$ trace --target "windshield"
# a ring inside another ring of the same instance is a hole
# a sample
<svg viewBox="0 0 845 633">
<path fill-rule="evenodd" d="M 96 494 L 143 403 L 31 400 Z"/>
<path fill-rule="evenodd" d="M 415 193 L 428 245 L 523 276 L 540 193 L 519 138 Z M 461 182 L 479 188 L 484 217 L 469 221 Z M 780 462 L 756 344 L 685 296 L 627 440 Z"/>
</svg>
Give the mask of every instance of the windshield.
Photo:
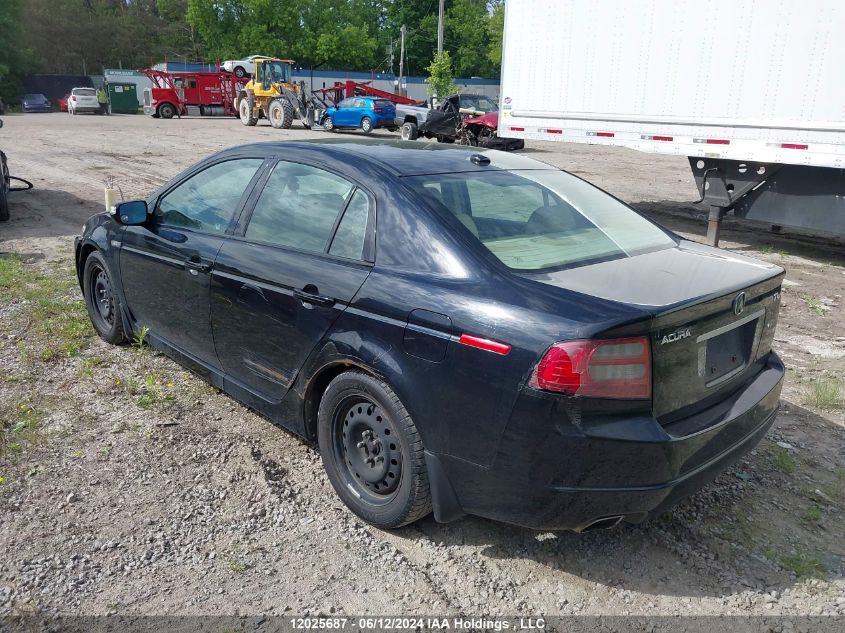
<svg viewBox="0 0 845 633">
<path fill-rule="evenodd" d="M 269 74 L 268 78 L 274 83 L 290 83 L 290 64 L 283 62 L 269 62 L 265 64 L 266 70 Z"/>
<path fill-rule="evenodd" d="M 498 106 L 496 102 L 484 96 L 478 95 L 460 95 L 460 107 L 463 108 L 479 111 L 486 113 L 491 112 L 498 111 Z"/>
<path fill-rule="evenodd" d="M 517 170 L 416 176 L 405 179 L 439 213 L 452 215 L 491 253 L 509 268 L 525 272 L 574 267 L 673 247 L 677 243 L 667 233 L 641 216 L 631 208 L 590 184 L 566 172 L 550 170 Z"/>
</svg>

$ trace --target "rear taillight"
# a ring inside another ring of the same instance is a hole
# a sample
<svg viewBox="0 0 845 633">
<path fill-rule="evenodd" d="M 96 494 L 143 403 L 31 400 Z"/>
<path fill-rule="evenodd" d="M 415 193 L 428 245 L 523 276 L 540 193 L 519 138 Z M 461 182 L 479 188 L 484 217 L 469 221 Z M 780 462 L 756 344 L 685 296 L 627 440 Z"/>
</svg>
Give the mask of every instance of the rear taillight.
<svg viewBox="0 0 845 633">
<path fill-rule="evenodd" d="M 651 364 L 649 339 L 644 337 L 608 340 L 570 341 L 554 344 L 544 355 L 533 372 L 529 384 L 538 389 L 563 393 L 571 395 L 605 398 L 636 399 L 651 397 Z"/>
<path fill-rule="evenodd" d="M 378 107 L 374 107 L 373 110 L 375 112 L 381 112 L 382 110 L 382 108 Z"/>
<path fill-rule="evenodd" d="M 76 96 L 71 96 L 71 101 L 75 101 L 74 102 L 77 100 Z"/>
</svg>

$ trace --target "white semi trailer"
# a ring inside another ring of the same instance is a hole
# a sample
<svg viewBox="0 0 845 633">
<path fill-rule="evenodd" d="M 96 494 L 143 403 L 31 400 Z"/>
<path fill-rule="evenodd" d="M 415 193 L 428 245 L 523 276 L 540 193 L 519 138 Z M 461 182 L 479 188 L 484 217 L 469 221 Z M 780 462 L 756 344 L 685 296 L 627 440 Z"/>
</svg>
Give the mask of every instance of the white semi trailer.
<svg viewBox="0 0 845 633">
<path fill-rule="evenodd" d="M 822 234 L 845 235 L 845 1 L 834 0 L 506 0 L 499 134 L 504 137 L 624 146 L 644 152 L 687 156 L 703 203 L 709 205 L 708 241 L 717 245 L 721 218 L 729 209 L 741 217 Z M 643 156 L 643 169 L 648 170 L 648 158 Z"/>
</svg>

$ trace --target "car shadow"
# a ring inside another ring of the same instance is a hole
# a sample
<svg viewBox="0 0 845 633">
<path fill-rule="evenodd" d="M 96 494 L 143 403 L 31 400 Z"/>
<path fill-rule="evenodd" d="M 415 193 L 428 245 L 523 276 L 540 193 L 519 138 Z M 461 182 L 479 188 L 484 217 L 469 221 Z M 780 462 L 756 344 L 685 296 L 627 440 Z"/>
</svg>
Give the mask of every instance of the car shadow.
<svg viewBox="0 0 845 633">
<path fill-rule="evenodd" d="M 41 189 L 36 182 L 34 188 L 27 191 L 11 192 L 8 197 L 10 209 L 10 220 L 0 224 L 0 243 L 11 240 L 79 235 L 84 221 L 91 216 L 103 210 L 103 205 L 84 199 L 65 191 L 49 189 Z"/>
<path fill-rule="evenodd" d="M 525 560 L 561 574 L 557 580 L 564 583 L 566 574 L 611 587 L 651 594 L 690 597 L 727 597 L 743 592 L 782 591 L 796 584 L 800 576 L 790 569 L 812 570 L 814 560 L 831 580 L 844 577 L 845 553 L 837 531 L 838 511 L 835 506 L 845 499 L 844 483 L 845 429 L 818 415 L 794 404 L 788 404 L 763 442 L 720 475 L 718 479 L 665 514 L 639 525 L 624 524 L 612 529 L 580 534 L 572 532 L 538 532 L 469 516 L 450 524 L 437 524 L 431 516 L 416 525 L 437 547 L 448 547 L 452 555 L 460 558 L 464 546 L 480 548 L 480 555 L 507 577 L 508 568 L 518 567 L 526 576 Z M 780 440 L 813 448 L 813 453 L 797 457 L 798 466 L 792 474 L 779 471 L 773 460 Z M 805 484 L 807 480 L 834 497 L 834 503 L 816 525 L 803 519 L 808 508 L 818 504 Z M 412 528 L 405 534 L 408 539 L 419 538 Z"/>
</svg>

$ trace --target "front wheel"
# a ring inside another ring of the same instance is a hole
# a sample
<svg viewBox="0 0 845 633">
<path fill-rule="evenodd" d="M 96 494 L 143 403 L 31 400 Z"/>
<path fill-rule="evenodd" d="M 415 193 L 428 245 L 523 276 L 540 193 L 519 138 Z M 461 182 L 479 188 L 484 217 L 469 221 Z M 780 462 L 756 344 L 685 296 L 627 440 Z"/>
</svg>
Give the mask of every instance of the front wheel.
<svg viewBox="0 0 845 633">
<path fill-rule="evenodd" d="M 291 127 L 294 116 L 293 107 L 287 100 L 277 99 L 271 102 L 268 109 L 268 117 L 273 128 L 280 129 L 287 129 Z"/>
<path fill-rule="evenodd" d="M 168 103 L 165 103 L 159 106 L 158 111 L 160 118 L 167 119 L 171 119 L 176 115 L 176 110 L 174 106 Z"/>
<path fill-rule="evenodd" d="M 237 78 L 241 79 L 246 76 L 246 74 L 245 69 L 240 66 L 238 66 L 234 69 L 234 73 Z"/>
<path fill-rule="evenodd" d="M 240 119 L 243 125 L 249 126 L 253 126 L 257 125 L 258 117 L 254 115 L 253 99 L 249 97 L 245 97 L 240 100 L 238 110 Z"/>
<path fill-rule="evenodd" d="M 372 120 L 368 117 L 363 117 L 361 121 L 361 129 L 364 134 L 369 134 L 372 132 L 373 128 Z"/>
<path fill-rule="evenodd" d="M 93 251 L 86 260 L 83 271 L 83 293 L 89 317 L 96 332 L 102 339 L 111 344 L 119 344 L 127 341 L 119 301 L 104 259 L 99 252 Z"/>
<path fill-rule="evenodd" d="M 333 120 L 331 116 L 327 116 L 323 122 L 323 126 L 326 131 L 331 132 L 335 132 L 336 130 Z"/>
<path fill-rule="evenodd" d="M 318 433 L 320 454 L 329 479 L 341 500 L 360 518 L 382 529 L 396 528 L 413 522 L 431 513 L 431 497 L 422 441 L 413 421 L 397 396 L 386 383 L 362 371 L 347 371 L 335 378 L 328 386 L 321 400 L 318 415 Z"/>
</svg>

